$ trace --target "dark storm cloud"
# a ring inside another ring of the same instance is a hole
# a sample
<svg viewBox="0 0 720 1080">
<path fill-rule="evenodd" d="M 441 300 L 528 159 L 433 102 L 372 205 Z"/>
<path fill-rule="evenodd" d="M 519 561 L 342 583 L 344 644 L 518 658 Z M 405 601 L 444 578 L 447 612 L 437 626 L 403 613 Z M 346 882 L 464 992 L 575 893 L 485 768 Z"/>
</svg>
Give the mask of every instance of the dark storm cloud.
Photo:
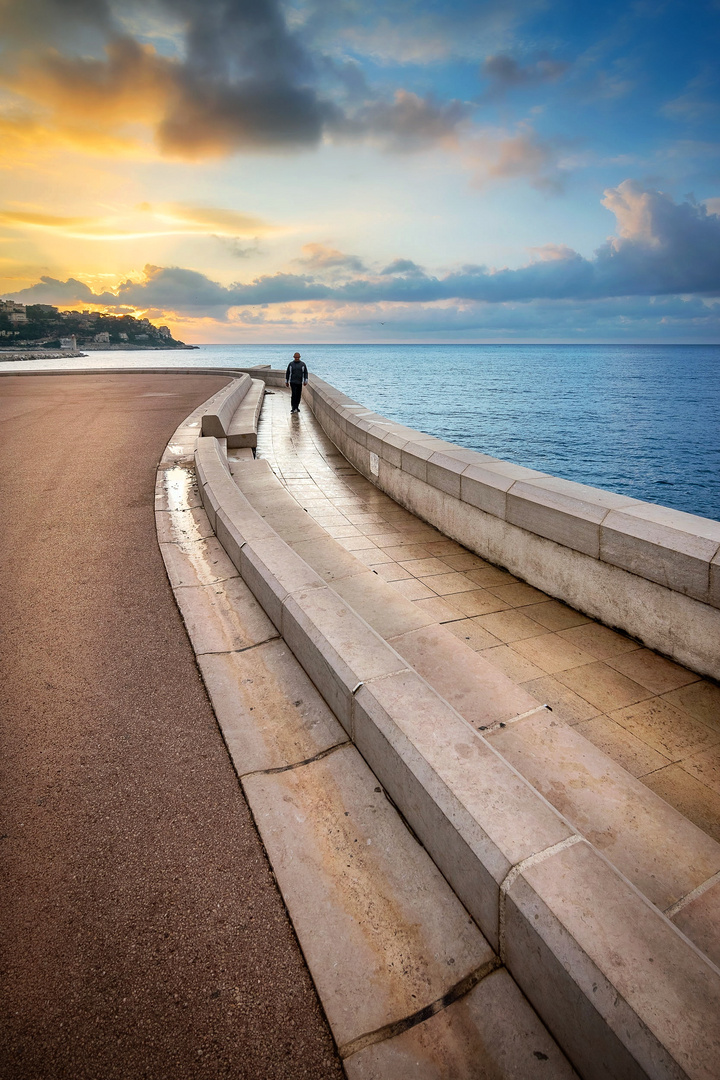
<svg viewBox="0 0 720 1080">
<path fill-rule="evenodd" d="M 460 102 L 440 102 L 400 90 L 388 99 L 387 91 L 372 92 L 357 61 L 335 59 L 316 50 L 306 33 L 291 30 L 279 0 L 152 0 L 145 6 L 134 0 L 29 0 L 26 6 L 12 3 L 6 29 L 7 48 L 0 55 L 0 82 L 53 116 L 58 129 L 79 138 L 79 132 L 118 133 L 134 121 L 151 125 L 162 153 L 192 159 L 224 155 L 243 150 L 315 147 L 326 133 L 357 139 L 369 138 L 392 150 L 417 150 L 447 137 L 466 113 Z M 142 16 L 168 26 L 168 39 L 176 46 L 158 53 L 141 35 Z"/>
</svg>

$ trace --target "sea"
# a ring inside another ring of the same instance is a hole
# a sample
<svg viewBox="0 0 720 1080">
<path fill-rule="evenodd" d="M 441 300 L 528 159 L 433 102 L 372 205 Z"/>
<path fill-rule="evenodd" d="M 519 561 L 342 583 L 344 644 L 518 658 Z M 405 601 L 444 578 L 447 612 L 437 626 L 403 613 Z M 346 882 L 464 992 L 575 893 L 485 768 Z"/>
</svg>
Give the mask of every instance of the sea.
<svg viewBox="0 0 720 1080">
<path fill-rule="evenodd" d="M 191 351 L 93 352 L 86 358 L 38 361 L 0 362 L 0 370 L 70 370 L 90 364 L 97 367 L 188 366 L 247 366 L 267 363 L 284 369 L 297 347 L 310 370 L 374 411 L 439 438 L 544 472 L 720 521 L 720 345 L 301 345 L 204 345 Z"/>
</svg>

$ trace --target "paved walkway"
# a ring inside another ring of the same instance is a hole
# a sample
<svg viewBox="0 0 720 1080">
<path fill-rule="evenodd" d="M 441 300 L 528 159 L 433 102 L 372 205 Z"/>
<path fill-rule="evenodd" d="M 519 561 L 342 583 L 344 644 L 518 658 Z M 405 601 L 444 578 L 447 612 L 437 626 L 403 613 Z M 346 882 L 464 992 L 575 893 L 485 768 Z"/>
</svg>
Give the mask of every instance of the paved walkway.
<svg viewBox="0 0 720 1080">
<path fill-rule="evenodd" d="M 216 725 L 158 550 L 153 510 L 156 465 L 178 422 L 226 381 L 215 376 L 127 375 L 0 377 L 2 556 L 0 572 L 2 763 L 1 891 L 0 1076 L 5 1080 L 195 1080 L 199 1078 L 339 1078 L 343 1072 L 275 882 Z"/>
<path fill-rule="evenodd" d="M 298 415 L 289 416 L 288 393 L 280 390 L 266 396 L 258 436 L 258 456 L 263 456 L 296 499 L 329 534 L 406 597 L 436 619 L 528 691 L 715 839 L 720 840 L 720 687 L 572 609 L 474 555 L 395 503 L 350 466 L 323 432 L 306 405 Z"/>
</svg>

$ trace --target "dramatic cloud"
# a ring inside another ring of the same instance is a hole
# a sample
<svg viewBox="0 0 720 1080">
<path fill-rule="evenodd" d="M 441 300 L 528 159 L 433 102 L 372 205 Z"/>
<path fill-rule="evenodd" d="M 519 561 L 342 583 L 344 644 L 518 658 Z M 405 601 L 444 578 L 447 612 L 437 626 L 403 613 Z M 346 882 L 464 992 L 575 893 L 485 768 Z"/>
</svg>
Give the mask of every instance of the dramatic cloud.
<svg viewBox="0 0 720 1080">
<path fill-rule="evenodd" d="M 423 98 L 404 90 L 397 90 L 393 101 L 376 101 L 362 107 L 351 117 L 345 117 L 342 122 L 336 122 L 335 128 L 339 133 L 371 137 L 387 149 L 402 151 L 415 151 L 436 143 L 446 141 L 455 135 L 458 125 L 468 116 L 468 108 L 460 100 L 441 104 L 430 97 Z"/>
<path fill-rule="evenodd" d="M 188 312 L 319 300 L 345 304 L 423 304 L 453 301 L 496 303 L 579 300 L 672 295 L 720 296 L 720 217 L 708 213 L 704 205 L 686 202 L 678 205 L 668 196 L 628 180 L 605 193 L 604 204 L 616 214 L 619 235 L 611 237 L 589 260 L 562 245 L 548 245 L 535 251 L 540 257 L 523 268 L 494 270 L 470 264 L 442 277 L 427 274 L 409 260 L 398 259 L 375 275 L 359 276 L 364 269 L 358 260 L 358 275 L 339 282 L 302 274 L 280 273 L 225 287 L 195 271 L 178 268 L 147 267 L 144 281 L 121 284 L 113 303 Z M 305 256 L 316 273 L 340 267 L 352 269 L 352 258 L 320 245 L 310 245 Z M 16 299 L 51 300 L 51 279 L 43 279 L 43 283 L 16 295 Z M 107 295 L 93 296 L 85 286 L 76 296 L 99 303 L 109 303 Z M 71 282 L 53 283 L 67 294 Z"/>
<path fill-rule="evenodd" d="M 467 112 L 458 101 L 442 102 L 401 89 L 372 91 L 356 61 L 329 57 L 312 45 L 310 30 L 312 19 L 292 29 L 280 0 L 208 3 L 204 0 L 151 0 L 149 11 L 159 11 L 177 27 L 178 47 L 167 54 L 129 32 L 140 4 L 83 0 L 28 0 L 28 12 L 10 19 L 6 32 L 9 45 L 0 55 L 0 81 L 30 109 L 18 124 L 33 123 L 48 138 L 89 146 L 95 141 L 112 150 L 112 140 L 137 140 L 137 124 L 150 130 L 162 154 L 193 160 L 251 150 L 294 149 L 317 146 L 325 134 L 374 140 L 389 150 L 416 150 L 447 138 Z M 62 32 L 46 34 L 45 28 L 57 28 L 63 23 Z"/>
</svg>

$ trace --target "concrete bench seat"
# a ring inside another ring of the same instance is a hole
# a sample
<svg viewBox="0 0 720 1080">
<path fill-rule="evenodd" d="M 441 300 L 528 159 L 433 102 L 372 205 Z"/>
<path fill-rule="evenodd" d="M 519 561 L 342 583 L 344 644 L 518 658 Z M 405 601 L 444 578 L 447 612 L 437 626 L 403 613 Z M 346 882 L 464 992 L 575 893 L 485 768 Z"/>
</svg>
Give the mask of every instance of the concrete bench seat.
<svg viewBox="0 0 720 1080">
<path fill-rule="evenodd" d="M 252 448 L 257 447 L 257 428 L 265 390 L 265 383 L 260 379 L 251 379 L 250 384 L 231 419 L 227 428 L 227 444 L 229 449 Z"/>
<path fill-rule="evenodd" d="M 201 417 L 201 435 L 205 437 L 226 438 L 230 424 L 244 398 L 249 391 L 253 381 L 248 374 L 242 373 L 225 387 L 206 402 Z"/>
<path fill-rule="evenodd" d="M 588 815 L 601 814 L 603 800 L 612 804 L 624 782 L 621 770 L 592 747 L 593 760 L 582 762 L 581 743 L 562 743 L 564 724 L 553 731 L 530 725 L 521 712 L 501 732 L 513 732 L 514 746 L 499 745 L 461 715 L 473 699 L 463 672 L 443 673 L 447 684 L 464 677 L 466 702 L 451 703 L 429 683 L 439 676 L 422 663 L 423 644 L 416 637 L 442 627 L 405 629 L 387 641 L 369 622 L 372 604 L 361 618 L 340 590 L 356 587 L 355 601 L 369 582 L 337 553 L 337 560 L 316 526 L 259 461 L 235 465 L 249 499 L 232 480 L 217 440 L 200 439 L 195 463 L 203 499 L 220 539 L 235 565 L 470 913 L 584 1077 L 715 1077 L 720 1045 L 720 973 L 640 891 L 662 877 L 665 893 L 656 897 L 661 904 L 713 868 L 718 846 L 661 801 L 646 800 L 637 813 L 648 821 L 657 813 L 655 837 L 640 829 L 627 844 L 640 864 L 644 838 L 658 849 L 658 860 L 645 860 L 637 887 L 599 850 L 605 835 L 618 827 L 619 819 L 588 826 Z M 613 765 L 612 787 L 596 787 L 582 806 L 559 810 L 521 773 L 523 753 L 532 763 L 545 739 L 555 752 L 560 744 L 575 770 L 569 788 L 578 783 L 578 767 L 599 784 Z M 322 548 L 322 575 L 299 554 Z M 539 702 L 532 716 L 544 722 L 550 716 Z M 620 803 L 644 795 L 630 790 L 620 792 Z M 286 544 L 271 523 L 271 519 L 293 538 Z M 382 618 L 383 599 L 376 591 L 373 603 Z M 663 845 L 668 844 L 672 855 L 663 862 Z M 622 842 L 611 853 L 618 861 Z"/>
</svg>

